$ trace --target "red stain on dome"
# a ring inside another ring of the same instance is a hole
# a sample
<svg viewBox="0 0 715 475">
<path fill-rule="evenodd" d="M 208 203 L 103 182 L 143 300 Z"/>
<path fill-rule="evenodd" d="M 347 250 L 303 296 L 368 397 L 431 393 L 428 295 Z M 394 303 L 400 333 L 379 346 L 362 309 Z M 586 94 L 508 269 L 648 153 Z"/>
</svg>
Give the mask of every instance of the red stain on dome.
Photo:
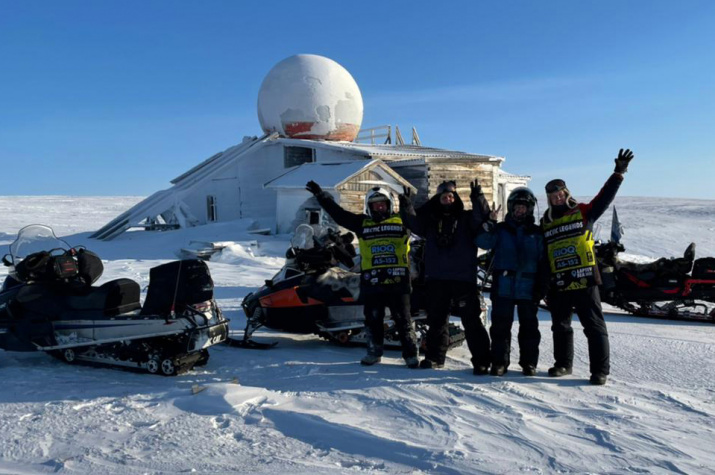
<svg viewBox="0 0 715 475">
<path fill-rule="evenodd" d="M 339 124 L 336 129 L 330 131 L 326 134 L 317 134 L 311 133 L 316 122 L 293 122 L 283 124 L 283 128 L 287 136 L 291 138 L 300 139 L 325 140 L 336 141 L 352 141 L 356 138 L 360 128 L 359 125 L 351 124 Z"/>
</svg>

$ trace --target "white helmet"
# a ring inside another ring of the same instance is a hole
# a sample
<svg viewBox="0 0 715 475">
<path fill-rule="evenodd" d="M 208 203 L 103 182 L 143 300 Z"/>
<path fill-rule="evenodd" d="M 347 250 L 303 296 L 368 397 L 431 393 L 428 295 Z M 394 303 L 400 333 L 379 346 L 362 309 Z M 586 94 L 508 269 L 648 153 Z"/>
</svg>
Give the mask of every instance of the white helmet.
<svg viewBox="0 0 715 475">
<path fill-rule="evenodd" d="M 372 212 L 369 206 L 369 203 L 380 201 L 388 201 L 388 213 L 392 215 L 394 208 L 394 204 L 393 200 L 392 195 L 387 189 L 380 187 L 375 187 L 368 191 L 365 197 L 364 206 L 364 211 L 367 215 L 372 217 Z"/>
</svg>

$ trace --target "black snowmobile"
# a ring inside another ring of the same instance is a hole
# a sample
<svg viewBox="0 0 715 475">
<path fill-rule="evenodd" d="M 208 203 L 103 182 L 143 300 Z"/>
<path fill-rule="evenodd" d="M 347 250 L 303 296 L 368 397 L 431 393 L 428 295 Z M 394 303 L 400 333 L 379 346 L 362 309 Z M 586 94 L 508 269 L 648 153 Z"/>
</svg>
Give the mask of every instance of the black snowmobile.
<svg viewBox="0 0 715 475">
<path fill-rule="evenodd" d="M 352 244 L 354 235 L 350 233 L 341 234 L 331 229 L 319 229 L 320 236 L 316 237 L 313 227 L 301 224 L 296 230 L 289 249 L 286 254 L 286 262 L 283 268 L 257 291 L 246 296 L 241 304 L 248 320 L 242 341 L 229 338 L 229 344 L 249 348 L 268 348 L 274 345 L 255 342 L 252 338 L 253 333 L 262 326 L 281 331 L 306 334 L 313 333 L 339 344 L 367 344 L 360 288 L 359 259 Z M 412 311 L 418 337 L 422 342 L 427 329 L 426 316 L 422 300 L 424 283 L 420 271 L 423 246 L 419 240 L 411 243 L 412 280 L 413 284 Z M 385 346 L 400 347 L 400 342 L 388 309 L 385 321 Z M 465 338 L 463 330 L 455 324 L 450 324 L 450 348 L 460 346 Z M 483 312 L 481 316 L 486 317 L 486 306 L 482 300 Z"/>
<path fill-rule="evenodd" d="M 145 370 L 152 374 L 177 375 L 208 361 L 208 347 L 224 341 L 228 333 L 228 324 L 213 299 L 213 284 L 206 264 L 198 260 L 175 261 L 151 269 L 149 290 L 144 305 L 140 305 L 140 286 L 130 279 L 113 280 L 97 287 L 91 285 L 102 275 L 103 264 L 97 255 L 83 248 L 73 248 L 55 236 L 51 228 L 41 225 L 32 225 L 21 229 L 16 240 L 10 246 L 10 253 L 3 258 L 3 263 L 11 269 L 0 291 L 0 348 L 9 351 L 44 351 L 68 363 L 82 362 L 103 364 Z"/>
<path fill-rule="evenodd" d="M 606 243 L 597 244 L 595 249 L 597 260 L 603 283 L 600 288 L 601 298 L 604 302 L 627 311 L 635 315 L 658 318 L 715 322 L 715 257 L 695 259 L 695 244 L 691 242 L 681 258 L 662 258 L 650 263 L 639 264 L 620 260 L 617 255 L 625 250 L 624 246 L 619 242 L 611 240 Z"/>
</svg>

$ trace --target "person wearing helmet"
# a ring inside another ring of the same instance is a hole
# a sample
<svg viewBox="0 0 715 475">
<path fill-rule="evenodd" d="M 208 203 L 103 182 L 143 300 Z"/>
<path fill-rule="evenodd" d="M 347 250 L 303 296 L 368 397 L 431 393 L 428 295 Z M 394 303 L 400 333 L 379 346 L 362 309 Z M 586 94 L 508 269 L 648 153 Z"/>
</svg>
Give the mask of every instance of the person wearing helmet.
<svg viewBox="0 0 715 475">
<path fill-rule="evenodd" d="M 410 312 L 410 298 L 411 286 L 409 268 L 409 240 L 410 234 L 399 215 L 394 213 L 392 194 L 388 190 L 378 187 L 372 188 L 365 196 L 364 213 L 356 214 L 345 210 L 334 201 L 331 195 L 321 189 L 315 181 L 309 181 L 305 188 L 312 193 L 319 203 L 337 224 L 357 234 L 361 257 L 361 280 L 360 293 L 364 303 L 364 311 L 368 344 L 367 354 L 360 362 L 364 365 L 372 365 L 380 362 L 383 354 L 385 307 L 390 309 L 391 317 L 395 322 L 402 347 L 402 355 L 408 367 L 417 368 L 419 364 L 417 340 Z"/>
<path fill-rule="evenodd" d="M 474 239 L 482 223 L 482 215 L 489 212 L 489 207 L 477 182 L 472 182 L 470 196 L 473 210 L 466 210 L 458 193 L 455 181 L 447 181 L 440 184 L 435 195 L 416 211 L 411 202 L 409 189 L 405 189 L 404 194 L 399 196 L 401 217 L 411 231 L 425 239 L 424 262 L 427 299 L 428 328 L 425 359 L 421 363 L 421 368 L 440 368 L 444 366 L 449 343 L 449 317 L 454 303 L 464 327 L 474 373 L 480 375 L 488 373 L 490 361 L 489 336 L 480 318 L 481 308 L 479 291 L 476 280 L 477 250 Z"/>
<path fill-rule="evenodd" d="M 490 295 L 492 306 L 490 334 L 492 342 L 491 347 L 492 364 L 490 374 L 502 377 L 508 370 L 510 364 L 511 332 L 516 307 L 519 323 L 518 341 L 520 353 L 519 363 L 525 376 L 534 376 L 537 368 L 541 336 L 538 327 L 538 304 L 544 296 L 548 279 L 548 268 L 542 231 L 535 223 L 534 210 L 537 200 L 531 190 L 525 187 L 518 187 L 511 192 L 507 201 L 507 214 L 503 222 L 495 223 L 496 212 L 492 212 L 475 241 L 480 248 L 492 251 L 492 286 Z"/>
<path fill-rule="evenodd" d="M 634 154 L 629 150 L 621 149 L 615 161 L 616 165 L 614 171 L 596 197 L 587 204 L 579 203 L 571 194 L 564 181 L 560 179 L 551 180 L 545 186 L 549 206 L 541 221 L 547 248 L 547 256 L 549 260 L 551 281 L 547 302 L 551 314 L 555 364 L 549 371 L 549 375 L 555 377 L 571 374 L 574 354 L 572 320 L 574 309 L 582 324 L 587 338 L 590 363 L 590 383 L 598 385 L 605 384 L 610 371 L 609 346 L 608 332 L 602 311 L 598 286 L 601 282 L 596 263 L 594 250 L 593 227 L 596 220 L 604 213 L 615 197 Z"/>
</svg>

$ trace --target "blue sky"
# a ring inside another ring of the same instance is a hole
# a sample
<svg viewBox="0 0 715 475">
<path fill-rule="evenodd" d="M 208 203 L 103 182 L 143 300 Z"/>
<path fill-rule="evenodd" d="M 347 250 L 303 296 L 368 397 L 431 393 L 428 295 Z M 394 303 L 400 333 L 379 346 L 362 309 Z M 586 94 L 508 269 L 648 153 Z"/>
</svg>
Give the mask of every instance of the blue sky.
<svg viewBox="0 0 715 475">
<path fill-rule="evenodd" d="M 256 111 L 257 92 L 265 75 L 278 61 L 297 53 L 321 54 L 346 66 L 361 87 L 365 108 L 363 127 L 397 123 L 405 132 L 415 125 L 425 145 L 506 157 L 505 170 L 533 176 L 532 187 L 540 192 L 548 178 L 563 177 L 576 195 L 594 194 L 613 169 L 613 159 L 620 147 L 633 149 L 636 156 L 620 194 L 715 199 L 715 1 L 561 1 L 381 2 L 95 1 L 0 1 L 0 163 L 3 177 L 0 195 L 146 195 L 169 186 L 168 181 L 209 156 L 260 132 Z"/>
</svg>

